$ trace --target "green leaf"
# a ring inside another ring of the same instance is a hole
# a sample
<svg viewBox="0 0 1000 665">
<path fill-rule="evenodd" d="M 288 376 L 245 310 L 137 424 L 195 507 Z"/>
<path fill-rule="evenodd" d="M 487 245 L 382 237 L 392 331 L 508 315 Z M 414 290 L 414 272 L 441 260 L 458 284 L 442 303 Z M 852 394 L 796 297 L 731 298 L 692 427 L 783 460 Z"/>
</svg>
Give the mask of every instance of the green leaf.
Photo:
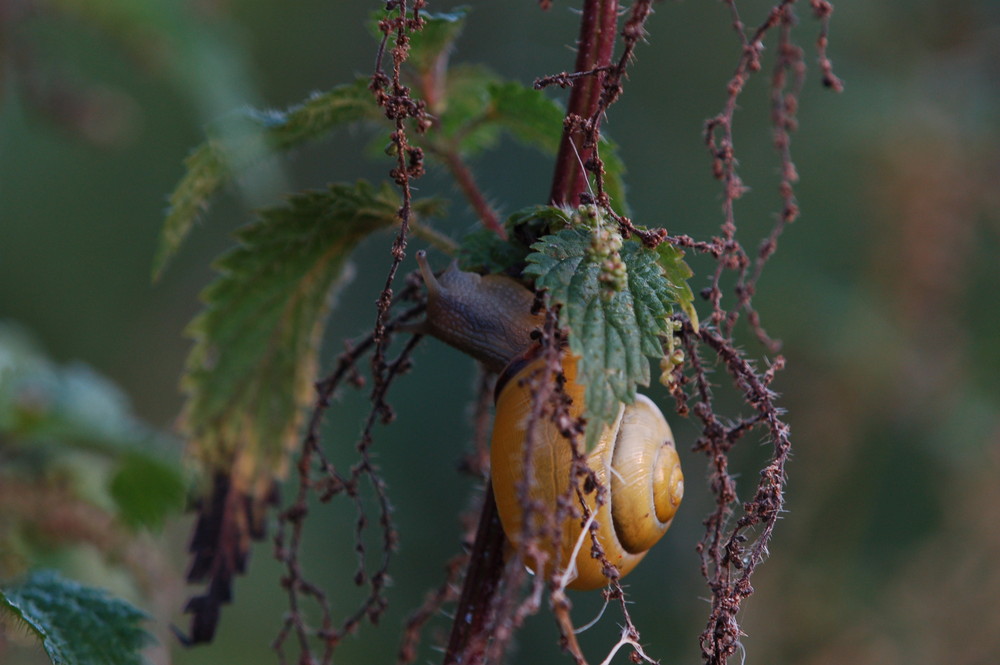
<svg viewBox="0 0 1000 665">
<path fill-rule="evenodd" d="M 516 82 L 504 82 L 491 85 L 489 89 L 492 120 L 511 133 L 514 138 L 527 145 L 533 145 L 547 154 L 553 154 L 558 150 L 562 135 L 564 112 L 560 105 L 546 97 L 543 92 L 526 87 Z"/>
<path fill-rule="evenodd" d="M 49 441 L 111 456 L 148 447 L 156 434 L 132 415 L 127 400 L 117 387 L 85 365 L 79 364 L 58 367 L 41 358 L 36 358 L 8 374 L 4 381 L 5 389 L 0 397 L 0 431 L 22 440 Z"/>
<path fill-rule="evenodd" d="M 672 333 L 668 322 L 677 289 L 667 278 L 658 262 L 658 254 L 634 241 L 625 241 L 619 253 L 627 269 L 627 285 L 622 290 L 610 292 L 601 282 L 602 260 L 591 256 L 591 228 L 577 226 L 545 237 L 533 245 L 535 252 L 527 257 L 528 265 L 524 273 L 536 276 L 535 287 L 547 289 L 553 303 L 561 306 L 560 324 L 568 329 L 570 350 L 578 357 L 578 380 L 586 386 L 585 415 L 588 420 L 587 436 L 588 448 L 594 445 L 604 425 L 611 422 L 617 415 L 620 404 L 634 402 L 637 384 L 649 385 L 650 369 L 646 355 L 657 359 L 663 356 L 662 337 Z"/>
<path fill-rule="evenodd" d="M 572 225 L 574 211 L 552 206 L 537 205 L 524 208 L 510 215 L 507 224 L 512 234 L 519 235 L 525 234 L 536 238 L 542 235 L 549 235 Z"/>
<path fill-rule="evenodd" d="M 688 317 L 695 329 L 698 329 L 699 319 L 693 304 L 694 296 L 687 281 L 694 273 L 683 259 L 685 252 L 670 244 L 665 242 L 656 247 L 659 255 L 659 262 L 670 285 L 672 295 L 679 306 Z"/>
<path fill-rule="evenodd" d="M 539 238 L 550 233 L 552 229 L 560 229 L 569 226 L 571 215 L 562 209 L 550 206 L 529 206 L 510 215 L 504 223 L 507 239 L 502 239 L 493 231 L 480 227 L 466 235 L 462 240 L 458 257 L 460 265 L 463 269 L 481 273 L 506 273 L 514 275 L 522 272 L 532 244 Z"/>
<path fill-rule="evenodd" d="M 159 275 L 186 237 L 195 221 L 208 209 L 211 198 L 229 181 L 272 153 L 286 151 L 309 141 L 322 138 L 338 126 L 364 120 L 377 120 L 382 117 L 368 89 L 368 80 L 360 77 L 355 82 L 337 87 L 324 93 L 315 94 L 301 104 L 283 111 L 246 109 L 232 114 L 209 129 L 209 139 L 192 152 L 185 161 L 186 172 L 169 199 L 169 206 L 153 267 L 154 278 Z"/>
<path fill-rule="evenodd" d="M 57 665 L 140 665 L 143 661 L 140 650 L 153 639 L 139 624 L 148 618 L 144 613 L 124 601 L 110 597 L 104 591 L 87 587 L 63 578 L 52 572 L 35 572 L 20 584 L 0 590 L 0 610 L 5 614 L 13 615 L 41 640 L 42 645 L 52 662 Z"/>
<path fill-rule="evenodd" d="M 286 206 L 262 211 L 260 220 L 238 232 L 239 246 L 220 258 L 214 266 L 222 274 L 202 295 L 206 308 L 190 325 L 187 333 L 197 341 L 188 360 L 183 384 L 188 394 L 184 422 L 195 455 L 211 468 L 227 470 L 238 464 L 240 491 L 255 494 L 284 470 L 286 451 L 296 444 L 303 406 L 311 401 L 319 338 L 335 285 L 342 281 L 348 255 L 365 236 L 395 224 L 400 200 L 395 190 L 387 184 L 378 189 L 362 181 L 355 185 L 333 184 L 328 189 L 292 195 Z M 418 203 L 415 207 L 418 213 L 426 207 Z"/>
<path fill-rule="evenodd" d="M 548 155 L 554 155 L 558 151 L 562 136 L 565 110 L 541 91 L 526 87 L 519 83 L 494 81 L 489 83 L 486 88 L 487 102 L 482 114 L 463 123 L 450 122 L 461 127 L 453 130 L 454 135 L 461 137 L 460 147 L 462 152 L 472 154 L 493 146 L 497 129 L 508 131 L 513 138 L 527 146 L 535 148 Z M 600 144 L 601 156 L 605 163 L 605 187 L 616 208 L 627 215 L 624 180 L 625 167 L 617 153 L 617 145 L 604 135 Z"/>
<path fill-rule="evenodd" d="M 441 60 L 448 57 L 455 42 L 464 28 L 469 9 L 463 6 L 454 8 L 450 13 L 432 13 L 422 14 L 426 21 L 424 27 L 420 31 L 411 33 L 410 54 L 406 62 L 421 72 L 431 71 L 441 65 Z"/>
<path fill-rule="evenodd" d="M 503 240 L 492 230 L 483 227 L 479 227 L 470 232 L 462 239 L 458 257 L 460 267 L 464 270 L 485 274 L 490 273 L 504 273 L 510 271 L 524 262 L 528 252 L 525 247 L 507 240 Z"/>
<path fill-rule="evenodd" d="M 441 135 L 453 141 L 458 141 L 459 151 L 466 155 L 473 155 L 497 144 L 502 131 L 501 125 L 490 121 L 491 87 L 500 82 L 499 77 L 491 70 L 483 65 L 454 65 L 449 69 L 446 84 L 446 93 L 438 103 L 439 128 Z"/>
</svg>

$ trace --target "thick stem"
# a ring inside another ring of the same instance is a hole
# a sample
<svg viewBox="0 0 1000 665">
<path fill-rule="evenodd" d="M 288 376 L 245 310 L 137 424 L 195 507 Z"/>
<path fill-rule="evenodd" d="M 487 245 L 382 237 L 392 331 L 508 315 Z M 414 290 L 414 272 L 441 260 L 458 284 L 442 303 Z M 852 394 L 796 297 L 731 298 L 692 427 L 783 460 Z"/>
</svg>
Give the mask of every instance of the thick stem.
<svg viewBox="0 0 1000 665">
<path fill-rule="evenodd" d="M 606 67 L 611 64 L 617 27 L 618 0 L 586 0 L 583 8 L 575 72 L 582 72 Z M 550 199 L 551 205 L 576 205 L 579 201 L 579 195 L 587 190 L 587 173 L 583 166 L 590 157 L 593 149 L 584 147 L 582 134 L 572 131 L 572 125 L 567 122 L 557 157 Z M 582 119 L 590 118 L 598 108 L 605 71 L 597 74 L 576 79 L 571 92 L 567 112 L 567 120 L 575 116 Z"/>
<path fill-rule="evenodd" d="M 444 661 L 445 665 L 482 663 L 496 618 L 491 613 L 495 596 L 501 584 L 504 568 L 503 551 L 506 541 L 492 492 L 492 487 L 488 485 L 473 551 L 464 583 Z M 611 62 L 617 26 L 618 0 L 585 0 L 582 12 L 576 71 L 580 72 L 608 66 Z M 575 204 L 588 185 L 586 172 L 583 166 L 593 150 L 584 150 L 582 136 L 565 128 L 557 157 L 550 199 L 553 205 Z M 589 118 L 595 113 L 600 99 L 603 77 L 602 73 L 577 79 L 570 96 L 567 117 Z"/>
<path fill-rule="evenodd" d="M 474 665 L 482 662 L 489 639 L 489 615 L 493 597 L 499 586 L 504 568 L 503 554 L 505 539 L 491 485 L 487 484 L 480 520 L 448 646 L 443 663 L 447 665 Z"/>
</svg>

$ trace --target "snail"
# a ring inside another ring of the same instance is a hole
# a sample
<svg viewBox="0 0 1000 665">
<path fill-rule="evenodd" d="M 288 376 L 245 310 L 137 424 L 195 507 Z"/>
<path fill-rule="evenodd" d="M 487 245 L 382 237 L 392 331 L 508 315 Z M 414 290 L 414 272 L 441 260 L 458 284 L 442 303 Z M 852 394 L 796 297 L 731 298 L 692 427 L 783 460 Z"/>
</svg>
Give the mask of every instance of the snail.
<svg viewBox="0 0 1000 665">
<path fill-rule="evenodd" d="M 518 549 L 524 532 L 518 488 L 524 474 L 526 430 L 532 406 L 531 390 L 524 379 L 542 368 L 542 360 L 530 358 L 531 332 L 543 323 L 543 315 L 532 313 L 533 293 L 511 277 L 462 272 L 454 262 L 439 278 L 434 275 L 423 251 L 416 256 L 428 293 L 427 318 L 412 329 L 417 332 L 432 335 L 480 360 L 490 370 L 501 373 L 496 392 L 496 414 L 491 446 L 492 484 L 500 519 L 509 542 Z M 605 429 L 597 446 L 586 457 L 599 483 L 609 490 L 605 502 L 598 509 L 594 491 L 584 494 L 590 510 L 595 512 L 597 538 L 608 561 L 616 567 L 620 577 L 630 572 L 668 529 L 683 497 L 683 477 L 671 430 L 659 408 L 645 396 L 637 395 L 635 403 L 621 406 L 616 422 Z M 568 442 L 548 418 L 540 418 L 533 438 L 531 497 L 553 511 L 560 496 L 569 496 L 572 453 Z M 568 517 L 562 526 L 558 557 L 540 541 L 547 574 L 556 559 L 561 571 L 575 563 L 575 576 L 567 582 L 568 589 L 599 589 L 609 581 L 601 561 L 591 556 L 590 536 L 580 537 L 582 527 L 580 517 Z M 563 354 L 564 391 L 571 399 L 570 416 L 576 419 L 583 411 L 585 386 L 576 382 L 576 357 Z M 526 564 L 538 573 L 539 564 L 525 554 Z M 536 512 L 533 528 L 545 518 Z"/>
</svg>

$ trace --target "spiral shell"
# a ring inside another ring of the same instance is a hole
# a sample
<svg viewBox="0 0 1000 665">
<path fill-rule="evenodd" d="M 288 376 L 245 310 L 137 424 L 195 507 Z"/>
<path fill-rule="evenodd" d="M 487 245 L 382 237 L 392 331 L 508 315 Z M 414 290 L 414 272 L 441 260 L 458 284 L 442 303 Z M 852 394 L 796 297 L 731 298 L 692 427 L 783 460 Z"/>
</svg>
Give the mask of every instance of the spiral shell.
<svg viewBox="0 0 1000 665">
<path fill-rule="evenodd" d="M 683 477 L 671 430 L 659 408 L 645 396 L 638 395 L 634 404 L 623 406 L 614 424 L 606 428 L 597 446 L 586 458 L 601 485 L 609 489 L 607 501 L 597 510 L 595 492 L 584 493 L 591 512 L 595 510 L 596 534 L 607 559 L 622 577 L 632 570 L 669 527 L 683 497 Z M 491 452 L 493 490 L 505 533 L 515 548 L 519 548 L 525 532 L 523 522 L 524 508 L 518 494 L 526 463 L 525 444 L 532 405 L 531 391 L 522 379 L 541 369 L 541 361 L 534 361 L 506 382 L 498 394 Z M 547 417 L 537 423 L 531 455 L 532 476 L 528 487 L 533 509 L 529 534 L 540 534 L 548 514 L 556 510 L 558 499 L 569 494 L 572 455 L 569 443 Z M 609 583 L 600 559 L 593 557 L 591 537 L 581 538 L 581 518 L 568 517 L 562 525 L 558 557 L 561 571 L 570 566 L 573 550 L 582 539 L 575 561 L 576 575 L 566 587 L 576 589 L 595 589 Z M 582 414 L 585 388 L 576 382 L 576 360 L 566 357 L 563 363 L 566 393 L 572 398 L 571 417 Z M 526 565 L 536 571 L 544 566 L 547 573 L 555 556 L 550 538 L 538 538 L 540 556 L 524 553 Z M 571 499 L 576 504 L 575 492 Z"/>
</svg>

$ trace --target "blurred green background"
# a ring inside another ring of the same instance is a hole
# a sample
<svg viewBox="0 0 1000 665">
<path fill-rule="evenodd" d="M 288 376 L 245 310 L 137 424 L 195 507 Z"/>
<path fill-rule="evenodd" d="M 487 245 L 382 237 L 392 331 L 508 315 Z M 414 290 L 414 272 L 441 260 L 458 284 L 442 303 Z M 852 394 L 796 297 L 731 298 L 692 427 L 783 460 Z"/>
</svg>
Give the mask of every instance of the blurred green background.
<svg viewBox="0 0 1000 665">
<path fill-rule="evenodd" d="M 1000 343 L 1000 4 L 992 0 L 836 2 L 829 53 L 847 89 L 840 96 L 820 87 L 813 46 L 819 28 L 803 2 L 797 36 L 810 65 L 793 142 L 802 217 L 785 233 L 754 298 L 767 329 L 782 340 L 789 367 L 775 381 L 794 433 L 787 510 L 741 615 L 749 663 L 995 663 L 1000 654 Z M 198 309 L 197 293 L 211 278 L 209 262 L 231 244 L 230 233 L 286 191 L 359 178 L 384 179 L 391 161 L 364 158 L 369 136 L 347 131 L 274 163 L 282 177 L 231 188 L 156 285 L 148 275 L 167 196 L 182 174 L 182 159 L 203 138 L 202 126 L 245 104 L 282 108 L 372 69 L 376 47 L 362 24 L 378 2 L 230 0 L 6 0 L 0 10 L 0 318 L 22 325 L 59 362 L 84 361 L 120 384 L 146 422 L 169 431 L 182 403 L 176 383 L 189 347 L 181 331 Z M 637 222 L 708 239 L 720 225 L 719 193 L 701 137 L 702 122 L 720 110 L 740 46 L 723 3 L 690 1 L 658 3 L 623 95 L 606 122 L 628 167 L 629 199 Z M 432 341 L 419 348 L 415 370 L 393 395 L 399 423 L 377 431 L 376 452 L 390 490 L 401 541 L 392 569 L 391 607 L 378 627 L 365 625 L 339 648 L 337 663 L 392 663 L 403 619 L 443 577 L 443 564 L 460 546 L 458 512 L 478 486 L 455 467 L 471 434 L 467 400 L 475 380 L 472 363 Z M 673 418 L 688 481 L 686 502 L 670 534 L 630 579 L 633 617 L 649 653 L 665 662 L 698 663 L 698 640 L 709 610 L 695 549 L 710 502 L 702 458 L 687 451 L 697 435 L 695 424 Z M 251 575 L 237 582 L 235 603 L 224 613 L 217 645 L 185 651 L 174 647 L 166 622 L 187 623 L 177 610 L 190 590 L 165 582 L 155 601 L 136 600 L 156 615 L 161 646 L 150 655 L 158 663 L 275 663 L 270 647 L 284 609 L 278 569 L 265 542 L 254 550 Z M 557 1 L 547 14 L 531 3 L 475 3 L 453 60 L 479 62 L 522 82 L 572 67 L 576 17 L 569 3 Z M 765 69 L 743 95 L 734 131 L 741 175 L 751 191 L 736 207 L 742 243 L 752 252 L 779 208 Z M 355 608 L 350 505 L 335 503 L 308 535 L 307 564 L 343 617 Z M 505 212 L 545 201 L 552 162 L 508 143 L 473 163 L 490 198 Z M 391 239 L 387 235 L 366 242 L 355 259 L 357 278 L 342 296 L 327 338 L 328 357 L 339 349 L 339 340 L 370 329 Z M 520 632 L 511 662 L 550 662 L 559 657 L 554 622 L 544 610 Z M 349 465 L 365 396 L 347 393 L 327 420 L 334 458 Z M 735 455 L 743 497 L 748 496 L 768 447 L 749 439 Z M 159 537 L 167 569 L 182 572 L 189 520 L 178 520 Z M 617 617 L 609 616 L 582 637 L 587 655 L 598 662 L 617 638 Z M 456 201 L 445 230 L 457 237 L 475 222 L 470 209 Z M 81 558 L 68 573 L 97 585 L 117 585 Z M 448 627 L 444 616 L 433 620 L 419 662 L 438 660 L 430 643 Z M 420 180 L 421 194 L 456 195 L 443 177 Z M 581 624 L 599 608 L 596 598 L 577 594 L 575 616 Z M 771 3 L 739 3 L 747 24 L 759 24 Z M 695 291 L 707 284 L 708 263 L 691 256 Z M 13 644 L 9 662 L 35 662 L 29 651 Z M 729 389 L 722 371 L 715 375 L 722 393 Z"/>
</svg>

